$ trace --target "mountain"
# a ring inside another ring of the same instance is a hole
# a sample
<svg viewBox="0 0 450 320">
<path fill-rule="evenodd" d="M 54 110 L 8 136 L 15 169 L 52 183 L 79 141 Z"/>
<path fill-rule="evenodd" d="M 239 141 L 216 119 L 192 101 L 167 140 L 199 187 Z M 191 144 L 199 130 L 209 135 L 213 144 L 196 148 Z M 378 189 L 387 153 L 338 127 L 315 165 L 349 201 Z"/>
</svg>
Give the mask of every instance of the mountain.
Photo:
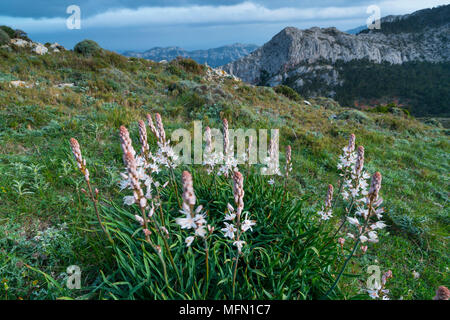
<svg viewBox="0 0 450 320">
<path fill-rule="evenodd" d="M 213 67 L 217 67 L 236 60 L 249 54 L 259 47 L 257 45 L 236 43 L 234 44 L 206 50 L 198 50 L 188 51 L 179 47 L 156 47 L 143 52 L 139 52 L 127 51 L 122 54 L 126 56 L 143 58 L 155 61 L 167 60 L 169 61 L 181 56 L 185 58 L 189 57 L 201 64 L 207 63 L 209 65 Z"/>
<path fill-rule="evenodd" d="M 442 103 L 450 100 L 450 5 L 430 9 L 426 9 L 404 16 L 391 16 L 383 18 L 381 22 L 381 30 L 364 30 L 356 35 L 345 33 L 333 28 L 322 28 L 315 27 L 305 30 L 289 27 L 285 28 L 264 45 L 249 55 L 224 66 L 224 70 L 252 84 L 275 86 L 285 84 L 306 96 L 315 96 L 324 95 L 338 100 L 341 104 L 370 106 L 394 100 L 409 107 L 415 115 L 440 114 L 449 114 L 448 107 Z"/>
<path fill-rule="evenodd" d="M 364 25 L 365 26 L 361 26 L 351 29 L 347 30 L 344 32 L 351 34 L 357 34 L 362 31 L 368 28 Z"/>
</svg>

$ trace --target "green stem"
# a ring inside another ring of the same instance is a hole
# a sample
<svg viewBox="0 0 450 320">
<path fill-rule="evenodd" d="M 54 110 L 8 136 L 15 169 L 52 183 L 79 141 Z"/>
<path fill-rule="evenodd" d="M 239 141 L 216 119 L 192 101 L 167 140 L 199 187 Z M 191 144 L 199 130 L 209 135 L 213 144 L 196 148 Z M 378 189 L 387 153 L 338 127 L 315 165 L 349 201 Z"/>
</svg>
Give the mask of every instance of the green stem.
<svg viewBox="0 0 450 320">
<path fill-rule="evenodd" d="M 322 299 L 326 297 L 334 290 L 338 283 L 348 263 L 353 256 L 360 242 L 360 236 L 364 234 L 366 228 L 369 220 L 372 208 L 372 201 L 371 203 L 370 201 L 369 206 L 368 214 L 361 232 L 358 235 L 358 237 L 352 251 L 347 258 L 338 276 L 331 287 L 321 298 Z"/>
<path fill-rule="evenodd" d="M 94 196 L 91 185 L 89 181 L 86 181 L 88 186 L 89 191 L 91 200 L 92 200 L 96 214 L 98 221 L 103 231 L 107 236 L 111 244 L 114 244 L 114 242 L 111 237 L 110 235 L 105 228 L 102 222 L 99 212 L 97 204 L 98 201 Z"/>
<path fill-rule="evenodd" d="M 153 222 L 155 225 L 155 227 L 159 235 L 162 239 L 166 250 L 168 254 L 171 264 L 177 275 L 178 280 L 181 285 L 181 281 L 179 273 L 174 262 L 174 260 L 169 247 L 167 240 L 163 234 L 161 232 L 160 227 L 154 217 L 152 217 Z"/>
<path fill-rule="evenodd" d="M 182 206 L 180 202 L 179 196 L 178 193 L 177 185 L 175 180 L 175 176 L 174 173 L 173 168 L 170 168 L 171 176 L 171 178 L 170 178 L 173 189 L 174 189 L 177 201 L 179 207 L 181 208 Z"/>
<path fill-rule="evenodd" d="M 206 287 L 205 298 L 207 297 L 209 286 L 209 251 L 208 244 L 206 238 L 204 238 L 205 246 L 205 256 L 206 274 Z"/>
<path fill-rule="evenodd" d="M 233 291 L 233 300 L 235 296 L 235 287 L 237 271 L 238 264 L 239 258 L 239 247 L 237 250 L 236 259 L 236 263 L 234 268 L 233 277 L 233 281 L 232 285 Z M 238 214 L 237 217 L 237 241 L 241 240 L 240 239 L 240 236 L 242 232 L 239 230 L 241 230 L 240 221 L 240 214 Z M 237 202 L 236 205 L 238 206 Z"/>
</svg>

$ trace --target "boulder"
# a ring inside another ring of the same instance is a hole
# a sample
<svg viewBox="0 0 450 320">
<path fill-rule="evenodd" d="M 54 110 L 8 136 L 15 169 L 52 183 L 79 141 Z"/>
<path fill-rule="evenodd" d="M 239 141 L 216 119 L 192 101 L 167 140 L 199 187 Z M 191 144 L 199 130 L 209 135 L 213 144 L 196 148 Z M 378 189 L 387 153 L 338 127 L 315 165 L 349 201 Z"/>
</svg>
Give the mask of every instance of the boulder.
<svg viewBox="0 0 450 320">
<path fill-rule="evenodd" d="M 43 55 L 47 53 L 48 52 L 48 48 L 43 45 L 39 43 L 34 43 L 35 47 L 31 50 L 35 53 L 39 55 Z"/>
</svg>

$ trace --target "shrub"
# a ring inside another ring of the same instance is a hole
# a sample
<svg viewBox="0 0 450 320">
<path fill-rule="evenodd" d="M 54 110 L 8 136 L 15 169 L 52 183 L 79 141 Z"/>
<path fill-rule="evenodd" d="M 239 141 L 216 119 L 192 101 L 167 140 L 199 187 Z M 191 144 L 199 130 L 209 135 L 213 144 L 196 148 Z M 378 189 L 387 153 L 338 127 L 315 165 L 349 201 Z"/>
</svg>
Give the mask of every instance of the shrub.
<svg viewBox="0 0 450 320">
<path fill-rule="evenodd" d="M 428 118 L 424 120 L 424 123 L 429 124 L 427 125 L 435 126 L 439 128 L 443 128 L 443 125 L 442 124 L 438 119 L 434 118 Z"/>
<path fill-rule="evenodd" d="M 302 98 L 296 91 L 289 87 L 285 85 L 279 85 L 275 87 L 274 88 L 275 92 L 276 92 L 283 95 L 291 100 L 299 102 L 304 99 L 302 99 Z"/>
<path fill-rule="evenodd" d="M 10 42 L 10 38 L 6 32 L 1 29 L 0 30 L 0 45 L 8 44 Z"/>
<path fill-rule="evenodd" d="M 378 113 L 390 113 L 399 116 L 409 116 L 410 112 L 406 109 L 398 106 L 394 103 L 390 103 L 386 105 L 379 105 L 375 107 L 368 110 L 369 112 Z"/>
<path fill-rule="evenodd" d="M 16 29 L 14 32 L 14 38 L 17 38 L 22 39 L 27 41 L 31 41 L 27 35 L 27 33 L 19 29 Z"/>
<path fill-rule="evenodd" d="M 4 25 L 5 26 L 0 26 L 0 30 L 4 31 L 9 37 L 10 38 L 14 38 L 15 36 L 15 30 L 9 27 Z"/>
<path fill-rule="evenodd" d="M 197 74 L 201 74 L 204 70 L 204 66 L 201 65 L 197 63 L 197 62 L 190 58 L 178 58 L 172 62 L 176 64 L 180 67 L 185 71 L 189 73 Z"/>
<path fill-rule="evenodd" d="M 341 120 L 349 120 L 357 122 L 363 124 L 368 124 L 373 122 L 372 119 L 362 112 L 357 110 L 347 110 L 340 113 L 336 116 L 336 119 Z"/>
<path fill-rule="evenodd" d="M 80 42 L 75 45 L 74 50 L 75 52 L 83 55 L 84 56 L 91 56 L 97 53 L 101 52 L 101 48 L 95 41 L 87 39 Z"/>
</svg>

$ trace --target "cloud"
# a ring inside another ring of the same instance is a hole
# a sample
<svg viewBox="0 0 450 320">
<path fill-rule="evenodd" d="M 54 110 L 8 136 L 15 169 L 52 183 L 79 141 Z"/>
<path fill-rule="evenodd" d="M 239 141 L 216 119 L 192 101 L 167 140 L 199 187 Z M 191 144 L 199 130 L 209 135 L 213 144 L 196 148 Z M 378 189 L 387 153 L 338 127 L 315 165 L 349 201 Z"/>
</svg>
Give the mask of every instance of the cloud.
<svg viewBox="0 0 450 320">
<path fill-rule="evenodd" d="M 83 19 L 83 8 L 82 13 L 81 27 L 89 29 L 104 28 L 149 27 L 185 25 L 216 25 L 237 24 L 295 22 L 348 19 L 367 16 L 366 10 L 368 6 L 359 4 L 355 6 L 350 5 L 345 7 L 317 7 L 309 8 L 289 7 L 271 8 L 252 2 L 244 2 L 239 4 L 214 6 L 210 5 L 204 5 L 144 7 L 133 9 L 124 8 L 120 9 L 112 9 Z M 36 32 L 52 32 L 66 28 L 66 18 L 45 18 L 41 19 L 29 18 L 0 17 L 3 22 L 25 30 Z M 399 0 L 395 1 L 387 1 L 375 2 L 381 9 L 382 16 L 389 14 L 399 14 L 409 12 L 426 7 L 434 6 L 445 3 L 445 1 L 435 0 L 422 1 Z"/>
</svg>

